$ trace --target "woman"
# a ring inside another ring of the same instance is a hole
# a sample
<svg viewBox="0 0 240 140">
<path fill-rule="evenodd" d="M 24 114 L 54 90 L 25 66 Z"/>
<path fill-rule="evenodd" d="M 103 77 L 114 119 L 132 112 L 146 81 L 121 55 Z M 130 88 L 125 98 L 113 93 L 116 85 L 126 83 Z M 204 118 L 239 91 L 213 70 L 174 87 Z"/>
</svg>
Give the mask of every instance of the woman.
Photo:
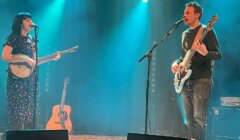
<svg viewBox="0 0 240 140">
<path fill-rule="evenodd" d="M 35 72 L 32 72 L 28 77 L 24 78 L 20 78 L 13 74 L 11 68 L 8 66 L 7 88 L 8 116 L 8 124 L 9 130 L 13 130 L 32 129 L 33 124 L 34 112 L 34 97 L 35 93 L 37 93 L 36 97 L 36 116 L 40 115 L 39 114 L 39 93 L 35 92 Z M 3 49 L 2 55 L 2 59 L 6 62 L 10 64 L 19 63 L 24 63 L 34 70 L 36 62 L 35 44 L 34 39 L 27 33 L 32 30 L 32 24 L 33 24 L 31 16 L 29 13 L 23 13 L 23 12 L 16 15 L 12 25 L 12 33 L 8 37 Z M 53 60 L 57 60 L 60 58 L 60 54 L 56 54 Z M 22 53 L 24 55 L 18 55 Z"/>
</svg>

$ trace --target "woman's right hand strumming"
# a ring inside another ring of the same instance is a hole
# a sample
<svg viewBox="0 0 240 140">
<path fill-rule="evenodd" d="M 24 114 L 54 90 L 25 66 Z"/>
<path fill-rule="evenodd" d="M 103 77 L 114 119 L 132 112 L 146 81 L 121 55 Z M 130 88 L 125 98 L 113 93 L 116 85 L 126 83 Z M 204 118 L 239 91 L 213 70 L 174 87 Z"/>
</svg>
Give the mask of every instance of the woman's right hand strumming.
<svg viewBox="0 0 240 140">
<path fill-rule="evenodd" d="M 28 63 L 28 65 L 32 67 L 34 70 L 36 62 L 36 61 L 28 57 L 25 58 L 26 63 Z"/>
</svg>

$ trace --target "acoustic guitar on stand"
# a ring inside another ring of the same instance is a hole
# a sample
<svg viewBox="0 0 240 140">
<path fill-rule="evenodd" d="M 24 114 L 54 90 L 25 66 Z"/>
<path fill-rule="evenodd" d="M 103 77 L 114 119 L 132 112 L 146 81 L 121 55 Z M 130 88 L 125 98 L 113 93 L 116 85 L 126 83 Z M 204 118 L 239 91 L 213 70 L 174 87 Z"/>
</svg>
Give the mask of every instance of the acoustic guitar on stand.
<svg viewBox="0 0 240 140">
<path fill-rule="evenodd" d="M 67 76 L 64 81 L 64 86 L 62 95 L 61 104 L 59 105 L 55 105 L 52 110 L 52 115 L 46 126 L 46 130 L 68 130 L 68 133 L 71 134 L 72 134 L 72 123 L 70 119 L 70 117 L 71 107 L 68 105 L 64 105 L 66 95 L 67 91 L 67 86 L 69 83 L 69 79 Z"/>
</svg>

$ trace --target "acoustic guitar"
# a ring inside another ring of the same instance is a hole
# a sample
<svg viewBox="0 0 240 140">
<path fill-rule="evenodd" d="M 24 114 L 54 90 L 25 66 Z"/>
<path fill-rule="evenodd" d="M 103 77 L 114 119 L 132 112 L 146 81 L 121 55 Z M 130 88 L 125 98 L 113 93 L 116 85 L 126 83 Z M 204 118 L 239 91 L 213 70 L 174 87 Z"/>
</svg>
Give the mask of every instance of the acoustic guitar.
<svg viewBox="0 0 240 140">
<path fill-rule="evenodd" d="M 68 133 L 71 134 L 72 134 L 72 123 L 70 119 L 70 117 L 71 107 L 68 105 L 64 105 L 66 94 L 67 86 L 69 83 L 69 79 L 67 76 L 64 81 L 64 86 L 62 95 L 61 104 L 59 105 L 55 105 L 52 110 L 52 115 L 46 126 L 46 130 L 68 130 Z"/>
<path fill-rule="evenodd" d="M 19 62 L 17 63 L 10 63 L 9 66 L 10 70 L 12 74 L 19 78 L 25 78 L 31 75 L 34 70 L 32 67 L 25 62 Z M 50 55 L 49 55 L 38 59 L 38 65 L 39 65 L 45 62 L 49 61 L 53 59 L 55 55 L 55 53 Z M 67 50 L 62 51 L 58 52 L 57 53 L 61 55 L 68 53 L 72 53 L 77 51 L 78 47 L 78 45 L 75 46 Z M 25 58 L 29 56 L 22 54 L 17 54 L 18 56 L 25 57 Z"/>
</svg>

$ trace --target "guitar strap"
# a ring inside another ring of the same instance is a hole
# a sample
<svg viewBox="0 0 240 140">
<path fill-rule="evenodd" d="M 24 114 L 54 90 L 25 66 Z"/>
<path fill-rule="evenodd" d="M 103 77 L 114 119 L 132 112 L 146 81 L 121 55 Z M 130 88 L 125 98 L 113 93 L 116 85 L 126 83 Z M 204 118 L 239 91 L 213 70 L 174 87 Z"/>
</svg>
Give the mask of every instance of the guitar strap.
<svg viewBox="0 0 240 140">
<path fill-rule="evenodd" d="M 186 67 L 190 64 L 191 58 L 192 58 L 194 54 L 192 50 L 190 49 L 189 51 L 185 50 L 186 52 L 185 56 L 183 60 L 182 65 L 184 68 L 188 68 Z M 191 48 L 195 47 L 194 46 L 196 41 L 199 40 L 202 35 L 203 32 L 205 28 L 204 25 L 201 25 L 201 26 L 196 35 L 192 44 Z"/>
<path fill-rule="evenodd" d="M 194 43 L 198 40 L 199 40 L 203 32 L 205 27 L 202 25 L 201 25 L 200 29 L 199 29 L 197 34 L 196 35 L 191 47 L 192 49 L 194 47 Z"/>
</svg>

